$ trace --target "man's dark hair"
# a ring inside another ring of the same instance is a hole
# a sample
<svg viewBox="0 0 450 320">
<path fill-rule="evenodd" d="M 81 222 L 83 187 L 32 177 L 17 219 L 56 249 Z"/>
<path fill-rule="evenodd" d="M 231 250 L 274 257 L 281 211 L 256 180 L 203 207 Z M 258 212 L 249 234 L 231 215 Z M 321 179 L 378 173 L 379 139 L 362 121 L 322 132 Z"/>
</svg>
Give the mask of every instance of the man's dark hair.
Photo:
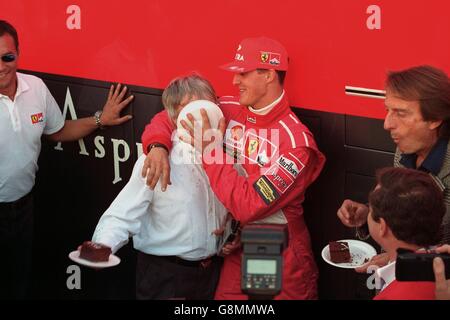
<svg viewBox="0 0 450 320">
<path fill-rule="evenodd" d="M 19 52 L 19 44 L 18 35 L 16 30 L 11 24 L 4 20 L 0 20 L 0 36 L 2 36 L 5 34 L 9 34 L 14 39 L 15 45 L 17 52 Z"/>
<path fill-rule="evenodd" d="M 428 246 L 437 244 L 440 239 L 440 228 L 446 209 L 443 199 L 443 194 L 433 179 L 429 174 L 417 170 L 402 168 L 386 168 L 378 170 L 376 175 L 377 187 L 369 194 L 369 204 L 372 210 L 372 219 L 378 222 L 382 217 L 396 238 L 409 244 L 414 244 L 420 246 Z"/>
<path fill-rule="evenodd" d="M 284 83 L 286 75 L 286 71 L 278 70 L 274 70 L 276 73 L 278 77 L 279 84 L 282 86 L 284 86 Z M 268 70 L 266 69 L 262 69 L 258 68 L 257 71 L 259 72 L 263 72 Z"/>
<path fill-rule="evenodd" d="M 396 72 L 389 72 L 386 83 L 386 89 L 391 91 L 402 99 L 410 101 L 419 101 L 422 116 L 425 121 L 443 120 L 442 124 L 439 128 L 439 137 L 450 138 L 450 81 L 446 73 L 434 67 L 423 65 Z"/>
<path fill-rule="evenodd" d="M 279 82 L 281 86 L 284 86 L 284 83 L 286 75 L 286 71 L 276 70 L 276 72 L 278 76 Z"/>
</svg>

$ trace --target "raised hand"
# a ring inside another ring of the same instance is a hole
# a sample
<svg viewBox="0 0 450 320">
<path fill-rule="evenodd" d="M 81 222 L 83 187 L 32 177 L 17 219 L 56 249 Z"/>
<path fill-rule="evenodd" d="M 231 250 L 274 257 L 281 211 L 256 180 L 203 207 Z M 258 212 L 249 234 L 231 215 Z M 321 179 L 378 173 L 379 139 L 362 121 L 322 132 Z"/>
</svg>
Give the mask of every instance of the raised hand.
<svg viewBox="0 0 450 320">
<path fill-rule="evenodd" d="M 100 120 L 102 126 L 108 126 L 119 125 L 131 119 L 133 117 L 130 115 L 120 116 L 121 111 L 133 100 L 134 96 L 130 95 L 128 98 L 124 99 L 127 91 L 127 87 L 125 85 L 121 90 L 121 84 L 119 83 L 115 88 L 112 84 L 109 91 L 107 100 L 103 108 L 103 111 Z"/>
<path fill-rule="evenodd" d="M 337 215 L 343 224 L 348 227 L 359 227 L 366 223 L 369 209 L 366 205 L 350 200 L 346 199 L 338 210 Z"/>
</svg>

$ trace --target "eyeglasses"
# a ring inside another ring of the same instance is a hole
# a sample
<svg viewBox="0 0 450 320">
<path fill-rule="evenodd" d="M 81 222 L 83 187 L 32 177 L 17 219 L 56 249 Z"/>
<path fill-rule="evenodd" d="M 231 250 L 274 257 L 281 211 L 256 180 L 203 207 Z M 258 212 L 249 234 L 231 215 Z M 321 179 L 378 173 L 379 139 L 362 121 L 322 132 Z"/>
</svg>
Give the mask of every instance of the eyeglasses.
<svg viewBox="0 0 450 320">
<path fill-rule="evenodd" d="M 15 61 L 17 57 L 15 54 L 9 53 L 11 54 L 6 54 L 1 56 L 1 60 L 6 63 Z"/>
</svg>

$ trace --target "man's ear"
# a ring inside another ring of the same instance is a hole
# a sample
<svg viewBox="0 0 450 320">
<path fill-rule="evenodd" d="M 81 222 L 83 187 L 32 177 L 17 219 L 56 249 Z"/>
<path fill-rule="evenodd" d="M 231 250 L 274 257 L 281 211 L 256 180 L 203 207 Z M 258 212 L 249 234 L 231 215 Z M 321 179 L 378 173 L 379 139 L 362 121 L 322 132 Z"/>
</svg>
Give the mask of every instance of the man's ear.
<svg viewBox="0 0 450 320">
<path fill-rule="evenodd" d="M 276 81 L 276 76 L 277 78 L 276 71 L 272 69 L 270 69 L 268 70 L 267 71 L 265 75 L 266 82 L 269 83 L 275 81 Z"/>
<path fill-rule="evenodd" d="M 443 122 L 443 120 L 431 120 L 429 121 L 428 122 L 428 126 L 430 130 L 434 130 L 441 126 L 441 125 Z"/>
<path fill-rule="evenodd" d="M 379 234 L 380 238 L 382 238 L 386 237 L 390 229 L 389 228 L 384 218 L 380 218 L 379 225 L 380 225 L 379 230 Z"/>
</svg>

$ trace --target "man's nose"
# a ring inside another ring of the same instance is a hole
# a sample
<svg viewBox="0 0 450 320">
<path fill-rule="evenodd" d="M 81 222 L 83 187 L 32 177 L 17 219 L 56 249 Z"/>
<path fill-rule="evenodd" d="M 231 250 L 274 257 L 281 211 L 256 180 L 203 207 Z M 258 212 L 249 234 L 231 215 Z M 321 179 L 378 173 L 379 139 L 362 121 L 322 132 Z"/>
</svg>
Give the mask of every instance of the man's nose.
<svg viewBox="0 0 450 320">
<path fill-rule="evenodd" d="M 389 131 L 393 129 L 393 121 L 390 115 L 388 114 L 387 114 L 384 121 L 384 129 Z"/>
<path fill-rule="evenodd" d="M 240 83 L 240 75 L 238 74 L 234 74 L 233 79 L 233 85 L 239 85 Z"/>
</svg>

